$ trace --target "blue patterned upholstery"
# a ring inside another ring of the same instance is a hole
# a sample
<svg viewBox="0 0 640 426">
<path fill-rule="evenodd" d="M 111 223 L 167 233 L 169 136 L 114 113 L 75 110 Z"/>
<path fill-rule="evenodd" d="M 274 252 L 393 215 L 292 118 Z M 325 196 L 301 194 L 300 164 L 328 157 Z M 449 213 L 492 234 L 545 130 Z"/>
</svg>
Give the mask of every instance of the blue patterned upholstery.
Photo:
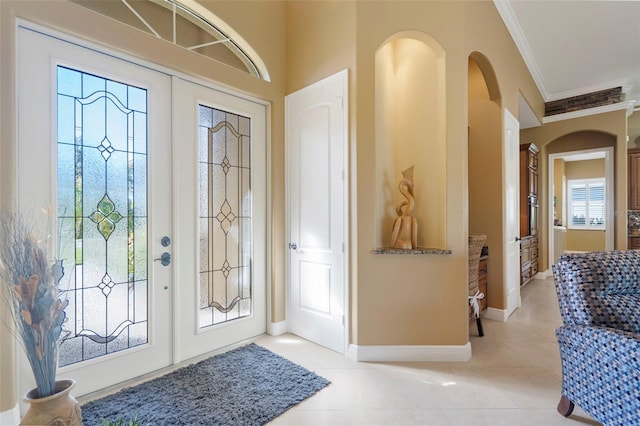
<svg viewBox="0 0 640 426">
<path fill-rule="evenodd" d="M 570 254 L 561 256 L 553 267 L 554 278 L 562 317 L 564 324 L 556 332 L 559 344 L 562 365 L 563 383 L 562 395 L 583 409 L 606 426 L 621 426 L 640 425 L 640 251 L 608 251 Z"/>
</svg>

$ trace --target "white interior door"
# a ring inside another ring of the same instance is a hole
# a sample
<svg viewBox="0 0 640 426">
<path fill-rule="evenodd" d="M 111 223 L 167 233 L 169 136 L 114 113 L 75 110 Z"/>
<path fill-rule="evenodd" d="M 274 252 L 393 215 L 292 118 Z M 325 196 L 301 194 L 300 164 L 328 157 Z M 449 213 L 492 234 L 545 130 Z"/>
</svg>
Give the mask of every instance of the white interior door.
<svg viewBox="0 0 640 426">
<path fill-rule="evenodd" d="M 287 190 L 289 219 L 288 326 L 290 332 L 342 353 L 345 346 L 345 272 L 346 264 L 345 231 L 346 185 L 345 167 L 347 134 L 347 95 L 348 73 L 343 71 L 286 97 Z"/>
<path fill-rule="evenodd" d="M 174 264 L 177 287 L 175 360 L 184 360 L 266 332 L 267 184 L 266 105 L 174 77 L 173 88 L 174 106 L 174 184 L 176 217 L 175 228 L 175 249 L 181 256 L 176 256 Z"/>
<path fill-rule="evenodd" d="M 172 293 L 171 266 L 153 260 L 172 248 L 161 246 L 161 237 L 171 235 L 171 191 L 170 124 L 170 76 L 21 27 L 18 32 L 17 92 L 18 96 L 17 157 L 17 202 L 19 210 L 38 222 L 40 229 L 50 231 L 53 255 L 64 261 L 65 274 L 61 286 L 68 301 L 66 330 L 70 336 L 61 346 L 59 376 L 77 379 L 74 395 L 82 395 L 171 364 L 172 323 L 170 302 Z M 32 375 L 25 361 L 20 363 L 20 390 L 22 394 L 33 385 Z M 42 207 L 51 207 L 49 216 L 38 215 Z"/>
<path fill-rule="evenodd" d="M 503 139 L 504 161 L 503 167 L 504 171 L 505 202 L 504 206 L 505 220 L 504 224 L 505 252 L 504 264 L 505 268 L 505 282 L 507 317 L 521 304 L 520 293 L 520 254 L 519 231 L 519 121 L 505 108 L 504 113 L 504 135 Z"/>
</svg>

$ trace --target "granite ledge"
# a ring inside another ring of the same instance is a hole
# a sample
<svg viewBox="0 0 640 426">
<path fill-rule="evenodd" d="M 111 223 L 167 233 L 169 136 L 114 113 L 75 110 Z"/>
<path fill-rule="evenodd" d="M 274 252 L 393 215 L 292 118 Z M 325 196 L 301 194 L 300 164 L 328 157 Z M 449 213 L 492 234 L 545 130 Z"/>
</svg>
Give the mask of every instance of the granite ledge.
<svg viewBox="0 0 640 426">
<path fill-rule="evenodd" d="M 391 247 L 384 247 L 372 250 L 372 254 L 380 254 L 385 255 L 389 254 L 394 255 L 448 255 L 452 253 L 452 250 L 419 247 L 415 249 L 399 249 Z"/>
</svg>

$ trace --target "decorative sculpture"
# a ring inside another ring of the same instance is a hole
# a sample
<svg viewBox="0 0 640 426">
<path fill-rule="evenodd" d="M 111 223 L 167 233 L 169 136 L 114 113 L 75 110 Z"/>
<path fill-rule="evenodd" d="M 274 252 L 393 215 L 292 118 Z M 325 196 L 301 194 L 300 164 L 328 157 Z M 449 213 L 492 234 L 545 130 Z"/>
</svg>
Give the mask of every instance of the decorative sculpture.
<svg viewBox="0 0 640 426">
<path fill-rule="evenodd" d="M 413 192 L 414 187 L 413 178 L 414 165 L 402 172 L 403 178 L 399 184 L 399 192 L 407 199 L 400 204 L 396 210 L 398 217 L 394 220 L 391 243 L 394 248 L 401 249 L 413 249 L 417 248 L 417 220 L 412 215 L 415 203 Z"/>
</svg>

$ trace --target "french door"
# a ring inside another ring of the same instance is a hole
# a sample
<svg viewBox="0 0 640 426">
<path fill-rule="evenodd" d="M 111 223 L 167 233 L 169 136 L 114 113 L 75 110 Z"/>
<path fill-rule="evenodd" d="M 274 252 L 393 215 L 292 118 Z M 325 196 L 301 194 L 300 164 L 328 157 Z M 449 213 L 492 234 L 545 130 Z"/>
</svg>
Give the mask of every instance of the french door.
<svg viewBox="0 0 640 426">
<path fill-rule="evenodd" d="M 266 109 L 264 105 L 179 78 L 174 76 L 173 83 L 174 105 L 179 106 L 173 113 L 175 142 L 173 147 L 176 220 L 175 225 L 176 251 L 180 253 L 175 262 L 178 296 L 176 303 L 176 341 L 174 351 L 176 359 L 183 360 L 264 333 L 266 329 L 266 254 L 267 228 L 266 213 L 267 197 L 266 146 Z"/>
<path fill-rule="evenodd" d="M 264 332 L 266 328 L 265 264 L 266 189 L 265 106 L 184 82 L 176 77 L 22 27 L 18 31 L 17 91 L 18 95 L 17 166 L 18 208 L 23 212 L 48 211 L 49 215 L 33 215 L 40 229 L 49 230 L 53 256 L 64 260 L 63 298 L 69 299 L 58 375 L 76 379 L 76 396 L 95 391 Z M 20 363 L 20 393 L 34 385 L 26 361 Z M 179 96 L 190 85 L 215 100 Z M 248 114 L 236 105 L 245 103 L 258 109 Z M 222 115 L 224 123 L 216 129 L 211 119 Z M 210 120 L 206 123 L 197 120 L 208 112 Z M 199 202 L 207 198 L 206 209 Z M 228 253 L 220 257 L 221 247 Z"/>
<path fill-rule="evenodd" d="M 172 289 L 171 266 L 153 260 L 172 248 L 161 246 L 162 237 L 171 235 L 170 161 L 170 76 L 47 36 L 21 27 L 18 32 L 18 142 L 17 147 L 18 209 L 41 221 L 40 228 L 50 232 L 52 255 L 62 259 L 65 273 L 60 285 L 69 304 L 66 310 L 67 320 L 63 328 L 69 337 L 60 347 L 59 375 L 76 379 L 76 395 L 88 393 L 171 364 L 172 320 L 170 314 Z M 41 208 L 48 208 L 50 215 L 37 215 Z M 22 372 L 19 377 L 32 380 L 30 372 Z M 21 380 L 21 385 L 28 388 L 30 384 Z"/>
</svg>

